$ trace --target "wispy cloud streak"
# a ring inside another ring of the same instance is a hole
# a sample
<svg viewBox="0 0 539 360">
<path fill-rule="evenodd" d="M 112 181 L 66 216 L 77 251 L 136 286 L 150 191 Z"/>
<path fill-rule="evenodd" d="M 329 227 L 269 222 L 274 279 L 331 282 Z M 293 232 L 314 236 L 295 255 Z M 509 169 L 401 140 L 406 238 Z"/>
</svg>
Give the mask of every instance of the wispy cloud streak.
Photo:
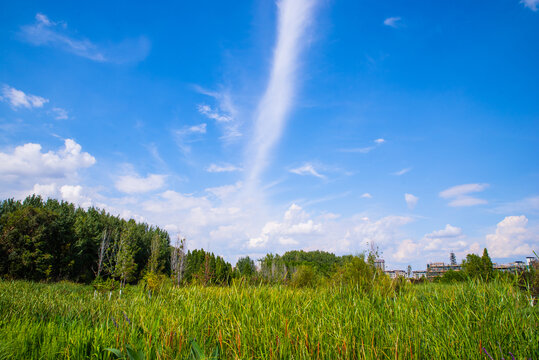
<svg viewBox="0 0 539 360">
<path fill-rule="evenodd" d="M 259 104 L 254 129 L 254 135 L 247 154 L 249 163 L 248 184 L 251 188 L 257 183 L 261 174 L 267 165 L 271 151 L 281 136 L 289 112 L 292 104 L 296 82 L 296 73 L 299 58 L 307 28 L 313 15 L 314 1 L 310 0 L 283 0 L 278 3 L 279 14 L 277 43 L 275 48 L 270 78 L 267 88 Z"/>
</svg>

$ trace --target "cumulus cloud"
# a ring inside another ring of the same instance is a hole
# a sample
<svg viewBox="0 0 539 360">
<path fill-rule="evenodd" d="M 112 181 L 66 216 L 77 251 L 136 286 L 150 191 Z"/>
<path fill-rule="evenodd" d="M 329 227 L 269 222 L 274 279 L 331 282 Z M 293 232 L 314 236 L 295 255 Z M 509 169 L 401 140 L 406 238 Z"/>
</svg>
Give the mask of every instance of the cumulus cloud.
<svg viewBox="0 0 539 360">
<path fill-rule="evenodd" d="M 531 255 L 533 250 L 539 249 L 539 237 L 537 232 L 530 231 L 527 226 L 529 221 L 525 215 L 519 216 L 508 216 L 498 223 L 496 229 L 495 233 L 486 235 L 487 247 L 491 256 L 503 258 L 513 256 L 527 256 Z"/>
<path fill-rule="evenodd" d="M 125 39 L 119 43 L 98 45 L 90 40 L 71 35 L 65 22 L 61 21 L 53 21 L 46 14 L 37 13 L 33 24 L 22 26 L 19 34 L 22 40 L 36 46 L 47 46 L 55 48 L 98 62 L 106 62 L 121 63 L 136 62 L 144 60 L 150 52 L 150 42 L 146 37 L 142 36 L 130 39 Z"/>
<path fill-rule="evenodd" d="M 409 209 L 414 209 L 419 199 L 418 197 L 413 195 L 414 194 L 405 193 L 404 196 L 406 202 Z"/>
<path fill-rule="evenodd" d="M 215 173 L 230 172 L 242 171 L 242 168 L 239 167 L 234 165 L 228 164 L 216 165 L 218 164 L 209 164 L 211 165 L 207 167 L 206 171 L 211 173 Z"/>
<path fill-rule="evenodd" d="M 384 25 L 395 28 L 398 28 L 399 24 L 400 20 L 401 22 L 401 17 L 389 17 L 384 20 Z"/>
<path fill-rule="evenodd" d="M 394 253 L 392 257 L 395 261 L 400 262 L 413 259 L 416 257 L 417 253 L 420 249 L 421 245 L 417 243 L 410 239 L 406 239 L 400 243 L 398 247 Z"/>
<path fill-rule="evenodd" d="M 490 185 L 485 183 L 474 183 L 470 184 L 465 184 L 452 187 L 445 190 L 439 193 L 439 196 L 446 199 L 450 199 L 449 206 L 456 207 L 472 206 L 481 204 L 485 204 L 488 202 L 486 200 L 474 197 L 468 194 L 473 193 L 480 192 L 486 189 Z"/>
<path fill-rule="evenodd" d="M 247 153 L 249 164 L 248 182 L 250 187 L 254 186 L 258 181 L 260 175 L 267 166 L 270 152 L 281 136 L 289 112 L 291 107 L 296 85 L 296 71 L 298 67 L 298 61 L 301 50 L 305 43 L 306 30 L 311 20 L 315 2 L 311 0 L 283 0 L 278 3 L 278 27 L 277 42 L 274 52 L 269 82 L 265 92 L 259 104 L 254 126 L 254 134 Z"/>
<path fill-rule="evenodd" d="M 70 185 L 66 184 L 59 187 L 56 183 L 42 184 L 36 183 L 31 190 L 24 195 L 31 195 L 33 194 L 42 196 L 44 199 L 51 198 L 56 199 L 60 199 L 65 201 L 70 202 L 83 207 L 90 207 L 93 203 L 90 197 L 86 195 L 82 186 L 80 185 Z"/>
<path fill-rule="evenodd" d="M 539 2 L 539 0 L 521 0 L 520 3 L 527 7 L 531 10 L 535 12 L 538 10 Z"/>
<path fill-rule="evenodd" d="M 321 232 L 322 228 L 322 224 L 316 223 L 311 219 L 308 219 L 308 216 L 304 210 L 297 204 L 292 204 L 285 213 L 282 222 L 273 221 L 267 222 L 264 226 L 259 236 L 250 238 L 248 244 L 249 248 L 256 248 L 267 247 L 269 242 L 272 241 L 282 245 L 298 245 L 300 242 L 293 237 L 297 236 L 308 235 Z"/>
<path fill-rule="evenodd" d="M 431 239 L 440 238 L 447 238 L 458 237 L 462 235 L 462 229 L 458 227 L 453 226 L 449 224 L 446 224 L 445 228 L 440 230 L 434 231 L 425 235 L 425 238 Z"/>
<path fill-rule="evenodd" d="M 381 246 L 393 245 L 401 236 L 398 232 L 401 227 L 412 222 L 415 219 L 405 216 L 389 215 L 379 219 L 380 220 L 373 221 L 366 217 L 363 217 L 356 223 L 351 232 L 357 240 L 364 245 L 374 243 Z"/>
<path fill-rule="evenodd" d="M 21 90 L 16 89 L 5 84 L 2 88 L 2 100 L 8 102 L 14 109 L 22 107 L 30 109 L 33 108 L 40 108 L 49 101 L 49 100 L 39 96 L 25 93 Z"/>
<path fill-rule="evenodd" d="M 364 193 L 359 197 L 364 198 L 368 198 L 368 199 L 372 198 L 372 195 L 369 193 Z"/>
<path fill-rule="evenodd" d="M 379 139 L 375 139 L 374 142 L 377 144 L 381 144 L 386 142 L 386 140 L 382 138 L 377 138 Z"/>
<path fill-rule="evenodd" d="M 122 192 L 131 194 L 136 193 L 144 193 L 162 188 L 164 186 L 166 177 L 165 175 L 154 174 L 150 174 L 146 177 L 142 177 L 136 174 L 134 175 L 123 175 L 118 177 L 115 183 L 115 187 Z"/>
<path fill-rule="evenodd" d="M 82 152 L 81 146 L 72 139 L 66 139 L 64 143 L 64 147 L 56 151 L 42 152 L 42 147 L 40 144 L 28 143 L 17 147 L 10 153 L 6 153 L 0 152 L 0 179 L 15 181 L 22 177 L 38 177 L 55 178 L 63 177 L 76 173 L 78 169 L 90 167 L 96 163 L 95 158 L 86 152 Z"/>
<path fill-rule="evenodd" d="M 317 177 L 323 179 L 325 178 L 325 176 L 316 171 L 316 170 L 312 164 L 308 163 L 305 164 L 297 168 L 292 169 L 288 170 L 292 173 L 299 175 L 309 175 Z"/>
<path fill-rule="evenodd" d="M 92 205 L 91 198 L 83 194 L 83 187 L 80 185 L 63 185 L 60 189 L 61 196 L 63 200 L 79 205 L 83 207 L 88 207 Z"/>
</svg>

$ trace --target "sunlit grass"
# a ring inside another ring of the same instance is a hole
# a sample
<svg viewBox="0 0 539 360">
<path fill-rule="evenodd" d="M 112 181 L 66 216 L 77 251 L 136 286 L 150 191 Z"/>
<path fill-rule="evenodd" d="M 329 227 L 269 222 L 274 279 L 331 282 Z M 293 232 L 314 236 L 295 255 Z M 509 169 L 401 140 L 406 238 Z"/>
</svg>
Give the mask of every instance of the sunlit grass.
<svg viewBox="0 0 539 360">
<path fill-rule="evenodd" d="M 327 287 L 296 289 L 282 286 L 244 287 L 208 287 L 166 288 L 150 297 L 139 287 L 128 287 L 120 297 L 115 291 L 109 300 L 108 293 L 95 295 L 92 287 L 67 283 L 49 285 L 19 281 L 0 281 L 0 357 L 12 359 L 112 358 L 105 348 L 124 349 L 126 344 L 144 352 L 148 358 L 183 359 L 189 355 L 189 343 L 194 337 L 207 354 L 219 345 L 222 358 L 239 359 L 452 359 L 486 359 L 480 348 L 485 347 L 494 358 L 501 359 L 500 348 L 507 359 L 509 350 L 518 358 L 539 358 L 539 312 L 537 307 L 531 307 L 524 294 L 505 283 L 480 283 L 408 285 L 399 295 L 390 296 L 374 293 L 366 295 L 349 288 Z"/>
</svg>

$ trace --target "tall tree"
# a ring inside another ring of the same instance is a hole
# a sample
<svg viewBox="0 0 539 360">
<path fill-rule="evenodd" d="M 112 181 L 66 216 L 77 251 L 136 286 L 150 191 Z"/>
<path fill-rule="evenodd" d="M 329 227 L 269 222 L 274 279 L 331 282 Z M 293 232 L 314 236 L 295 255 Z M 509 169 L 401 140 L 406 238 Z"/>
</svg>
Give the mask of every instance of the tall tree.
<svg viewBox="0 0 539 360">
<path fill-rule="evenodd" d="M 451 252 L 450 255 L 450 264 L 453 265 L 457 265 L 457 262 L 456 257 L 454 252 Z"/>
<path fill-rule="evenodd" d="M 483 254 L 481 258 L 482 271 L 482 275 L 483 279 L 487 281 L 493 278 L 493 264 L 486 248 L 484 248 Z"/>
<path fill-rule="evenodd" d="M 249 277 L 255 275 L 256 273 L 256 268 L 253 260 L 248 256 L 247 257 L 243 257 L 237 260 L 236 268 L 240 275 Z"/>
<path fill-rule="evenodd" d="M 134 242 L 133 235 L 136 230 L 136 223 L 131 219 L 120 236 L 116 258 L 115 276 L 120 279 L 122 288 L 128 282 L 132 280 L 138 264 L 135 261 L 135 255 L 136 251 Z"/>
<path fill-rule="evenodd" d="M 185 252 L 186 246 L 186 238 L 181 238 L 178 234 L 176 242 L 171 251 L 171 270 L 174 281 L 177 286 L 181 285 L 185 268 L 185 260 L 186 256 Z"/>
</svg>

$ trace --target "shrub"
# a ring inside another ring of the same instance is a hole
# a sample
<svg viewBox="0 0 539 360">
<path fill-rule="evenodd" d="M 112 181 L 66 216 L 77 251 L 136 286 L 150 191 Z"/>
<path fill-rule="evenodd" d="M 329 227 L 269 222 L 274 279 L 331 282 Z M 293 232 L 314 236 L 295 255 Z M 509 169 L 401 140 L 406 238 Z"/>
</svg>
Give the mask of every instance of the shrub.
<svg viewBox="0 0 539 360">
<path fill-rule="evenodd" d="M 293 274 L 291 284 L 295 287 L 312 287 L 316 285 L 318 279 L 317 275 L 312 267 L 307 265 L 302 265 L 298 267 L 297 271 Z"/>
</svg>

